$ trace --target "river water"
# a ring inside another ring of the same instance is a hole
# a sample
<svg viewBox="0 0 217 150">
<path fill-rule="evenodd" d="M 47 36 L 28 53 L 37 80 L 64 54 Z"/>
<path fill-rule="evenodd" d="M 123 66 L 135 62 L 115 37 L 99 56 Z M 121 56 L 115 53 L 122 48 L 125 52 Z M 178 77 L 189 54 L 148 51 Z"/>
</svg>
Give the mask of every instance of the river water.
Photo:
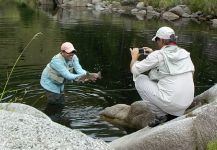
<svg viewBox="0 0 217 150">
<path fill-rule="evenodd" d="M 192 59 L 195 65 L 196 71 L 194 75 L 194 79 L 196 87 L 196 95 L 207 89 L 216 83 L 217 72 L 216 68 L 217 62 L 217 29 L 213 29 L 209 24 L 200 22 L 193 20 L 186 20 L 171 22 L 153 19 L 147 19 L 142 20 L 133 16 L 97 12 L 83 8 L 64 9 L 45 6 L 37 7 L 33 5 L 27 5 L 10 1 L 0 1 L 0 90 L 2 91 L 10 71 L 16 60 L 32 37 L 40 31 L 44 34 L 33 40 L 22 56 L 16 66 L 8 83 L 4 97 L 2 102 L 18 102 L 30 105 L 46 113 L 55 121 L 73 129 L 79 129 L 84 133 L 94 138 L 99 138 L 105 141 L 111 141 L 128 133 L 104 121 L 100 120 L 98 113 L 105 108 L 120 103 L 130 104 L 133 102 L 140 99 L 134 87 L 129 68 L 130 58 L 129 47 L 138 47 L 147 46 L 155 48 L 157 47 L 151 40 L 157 29 L 161 26 L 171 26 L 176 32 L 179 37 L 178 42 L 180 46 L 188 50 L 191 54 Z M 47 102 L 44 96 L 44 92 L 39 83 L 41 73 L 43 69 L 53 56 L 58 53 L 61 42 L 69 41 L 73 43 L 78 52 L 78 57 L 83 68 L 92 72 L 101 71 L 103 78 L 95 83 L 68 83 L 65 88 L 66 100 L 66 105 L 62 108 L 55 108 L 47 106 Z"/>
</svg>

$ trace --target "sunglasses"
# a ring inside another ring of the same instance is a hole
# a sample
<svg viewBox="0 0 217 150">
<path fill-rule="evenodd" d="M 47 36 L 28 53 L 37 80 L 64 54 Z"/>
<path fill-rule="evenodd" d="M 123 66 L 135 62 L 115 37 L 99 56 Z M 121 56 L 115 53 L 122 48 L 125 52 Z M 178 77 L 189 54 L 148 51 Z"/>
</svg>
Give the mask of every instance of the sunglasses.
<svg viewBox="0 0 217 150">
<path fill-rule="evenodd" d="M 159 41 L 160 39 L 161 38 L 157 37 L 155 38 L 155 42 Z"/>
<path fill-rule="evenodd" d="M 75 50 L 73 51 L 69 53 L 68 54 L 65 50 L 64 52 L 69 55 L 71 54 L 75 54 L 77 52 Z"/>
</svg>

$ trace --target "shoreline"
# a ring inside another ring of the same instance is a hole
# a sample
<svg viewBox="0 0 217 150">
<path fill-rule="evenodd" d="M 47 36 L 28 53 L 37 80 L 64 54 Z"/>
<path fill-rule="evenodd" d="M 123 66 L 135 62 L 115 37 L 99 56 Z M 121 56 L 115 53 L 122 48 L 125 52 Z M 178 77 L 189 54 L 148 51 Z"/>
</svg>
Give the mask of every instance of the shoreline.
<svg viewBox="0 0 217 150">
<path fill-rule="evenodd" d="M 46 1 L 46 2 L 42 0 L 37 2 L 38 5 L 53 5 L 57 7 L 66 8 L 80 7 L 84 7 L 90 10 L 95 10 L 99 12 L 106 13 L 117 13 L 121 15 L 129 15 L 134 16 L 138 19 L 140 20 L 149 19 L 160 19 L 170 21 L 175 21 L 183 19 L 187 19 L 192 20 L 198 23 L 205 22 L 208 24 L 210 24 L 213 28 L 217 28 L 217 15 L 207 14 L 207 15 L 200 10 L 194 12 L 186 5 L 176 5 L 167 9 L 165 8 L 155 8 L 152 6 L 146 6 L 144 2 L 140 2 L 132 4 L 133 3 L 127 3 L 127 0 L 123 2 L 113 1 L 91 0 L 82 0 L 84 1 L 78 0 L 73 0 L 63 3 L 63 1 L 61 0 L 55 0 L 56 4 Z"/>
</svg>

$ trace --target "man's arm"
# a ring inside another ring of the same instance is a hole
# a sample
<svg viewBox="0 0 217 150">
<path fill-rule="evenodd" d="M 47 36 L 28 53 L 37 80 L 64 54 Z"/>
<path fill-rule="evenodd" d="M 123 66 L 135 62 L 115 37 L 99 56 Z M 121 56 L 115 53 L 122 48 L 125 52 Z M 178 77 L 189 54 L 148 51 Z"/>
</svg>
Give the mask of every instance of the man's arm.
<svg viewBox="0 0 217 150">
<path fill-rule="evenodd" d="M 130 70 L 131 70 L 134 63 L 138 60 L 139 54 L 139 49 L 137 48 L 132 48 L 134 49 L 130 48 L 131 56 Z"/>
</svg>

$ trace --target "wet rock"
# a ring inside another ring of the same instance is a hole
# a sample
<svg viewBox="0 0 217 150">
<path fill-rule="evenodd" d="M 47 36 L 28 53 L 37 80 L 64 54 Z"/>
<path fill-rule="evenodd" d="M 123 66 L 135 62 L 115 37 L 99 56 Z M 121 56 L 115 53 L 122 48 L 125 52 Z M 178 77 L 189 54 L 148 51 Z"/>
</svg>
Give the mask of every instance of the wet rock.
<svg viewBox="0 0 217 150">
<path fill-rule="evenodd" d="M 127 128 L 140 129 L 148 125 L 146 124 L 154 117 L 153 115 L 147 107 L 147 105 L 142 101 L 136 101 L 129 106 L 129 105 L 122 104 L 118 104 L 111 107 L 108 107 L 104 110 L 100 112 L 100 116 L 105 120 L 113 124 Z"/>
<path fill-rule="evenodd" d="M 118 104 L 111 107 L 108 107 L 104 110 L 99 113 L 100 117 L 105 120 L 112 123 L 112 124 L 124 127 L 129 127 L 128 122 L 126 121 L 128 114 L 130 110 L 130 106 L 129 106 L 125 104 Z M 131 125 L 130 127 L 132 127 Z"/>
<path fill-rule="evenodd" d="M 201 11 L 197 11 L 197 12 L 191 14 L 191 17 L 194 18 L 199 18 L 203 13 Z"/>
<path fill-rule="evenodd" d="M 125 6 L 128 5 L 134 5 L 139 1 L 137 0 L 122 0 L 121 3 L 121 5 Z"/>
</svg>

